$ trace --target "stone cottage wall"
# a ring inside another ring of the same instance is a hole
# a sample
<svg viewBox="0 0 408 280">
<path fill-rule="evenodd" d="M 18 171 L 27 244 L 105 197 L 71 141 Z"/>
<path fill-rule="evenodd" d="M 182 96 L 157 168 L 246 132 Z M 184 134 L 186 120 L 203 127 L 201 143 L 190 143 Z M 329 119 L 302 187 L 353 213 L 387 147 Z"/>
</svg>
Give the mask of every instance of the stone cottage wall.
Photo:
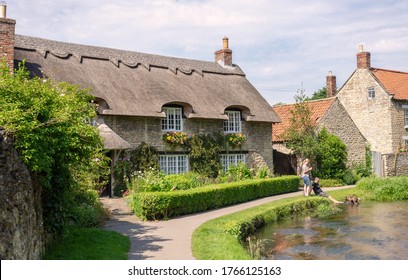
<svg viewBox="0 0 408 280">
<path fill-rule="evenodd" d="M 0 230 L 0 259 L 9 260 L 40 259 L 44 250 L 44 243 L 43 224 L 41 202 L 41 192 L 39 187 L 35 187 L 30 177 L 29 171 L 18 156 L 16 151 L 12 147 L 10 139 L 6 137 L 4 131 L 0 127 Z"/>
<path fill-rule="evenodd" d="M 348 165 L 352 165 L 354 163 L 360 163 L 365 162 L 365 157 L 366 141 L 364 137 L 360 132 L 347 112 L 341 103 L 336 99 L 332 105 L 328 110 L 322 119 L 319 123 L 319 127 L 320 129 L 324 127 L 331 133 L 339 137 L 344 143 L 347 147 L 348 157 Z"/>
<path fill-rule="evenodd" d="M 397 176 L 408 175 L 408 153 L 398 153 L 397 155 L 393 154 L 389 154 L 383 155 L 382 156 L 384 167 L 384 176 Z"/>
<path fill-rule="evenodd" d="M 371 150 L 384 154 L 395 153 L 396 145 L 393 139 L 393 133 L 391 125 L 391 114 L 392 106 L 391 98 L 378 83 L 368 69 L 357 69 L 356 71 L 346 83 L 337 95 L 338 98 L 347 111 L 362 134 L 370 144 Z M 375 98 L 371 99 L 368 96 L 367 89 L 372 86 L 375 91 Z"/>
<path fill-rule="evenodd" d="M 143 142 L 155 147 L 161 152 L 166 152 L 183 151 L 181 148 L 173 150 L 161 140 L 163 133 L 161 129 L 161 118 L 136 117 L 114 116 L 104 116 L 105 125 L 107 125 L 126 141 L 131 144 L 132 148 L 135 148 Z M 235 151 L 240 153 L 243 152 L 248 153 L 248 165 L 252 167 L 261 166 L 266 164 L 273 171 L 272 126 L 270 123 L 265 123 L 243 122 L 242 127 L 242 132 L 247 138 L 246 142 L 240 148 L 236 148 Z M 196 134 L 201 134 L 214 133 L 223 131 L 223 120 L 191 119 L 183 119 L 183 127 L 188 136 Z M 229 150 L 231 154 L 235 150 Z"/>
</svg>

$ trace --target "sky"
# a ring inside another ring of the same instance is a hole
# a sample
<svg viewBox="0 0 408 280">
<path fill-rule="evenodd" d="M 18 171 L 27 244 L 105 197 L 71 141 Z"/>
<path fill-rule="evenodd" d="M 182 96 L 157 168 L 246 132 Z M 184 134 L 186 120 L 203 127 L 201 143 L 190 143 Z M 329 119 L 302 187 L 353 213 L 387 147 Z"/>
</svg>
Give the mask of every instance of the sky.
<svg viewBox="0 0 408 280">
<path fill-rule="evenodd" d="M 308 97 L 325 86 L 327 73 L 331 70 L 337 79 L 337 88 L 341 87 L 356 69 L 356 54 L 360 44 L 364 44 L 364 50 L 371 53 L 371 65 L 374 67 L 408 72 L 408 0 L 343 0 L 339 1 L 307 0 L 142 0 L 7 0 L 7 17 L 16 20 L 16 34 L 32 36 L 59 41 L 128 50 L 153 54 L 209 61 L 214 61 L 214 51 L 221 49 L 223 36 L 229 37 L 229 46 L 233 53 L 233 63 L 238 65 L 245 73 L 248 79 L 271 105 L 278 103 L 295 103 L 294 96 L 302 90 Z"/>
</svg>

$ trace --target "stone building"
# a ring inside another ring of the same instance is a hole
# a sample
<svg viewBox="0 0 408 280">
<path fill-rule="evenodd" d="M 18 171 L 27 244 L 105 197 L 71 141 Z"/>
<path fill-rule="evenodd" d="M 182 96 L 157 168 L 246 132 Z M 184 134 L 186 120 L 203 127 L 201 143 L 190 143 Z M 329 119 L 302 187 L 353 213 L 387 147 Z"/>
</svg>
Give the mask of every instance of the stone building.
<svg viewBox="0 0 408 280">
<path fill-rule="evenodd" d="M 128 148 L 135 148 L 143 142 L 156 147 L 160 153 L 160 168 L 167 173 L 181 173 L 189 170 L 188 155 L 182 148 L 172 149 L 161 139 L 166 132 L 182 132 L 190 135 L 215 132 L 241 134 L 247 138 L 242 145 L 224 152 L 221 157 L 224 168 L 242 161 L 252 166 L 266 165 L 273 169 L 272 146 L 272 124 L 280 121 L 274 111 L 268 103 L 248 80 L 239 66 L 232 63 L 232 51 L 229 47 L 228 37 L 223 39 L 223 48 L 215 52 L 215 61 L 211 62 L 171 57 L 114 49 L 60 42 L 14 34 L 15 21 L 4 17 L 0 19 L 2 42 L 0 57 L 6 59 L 11 67 L 14 61 L 14 68 L 24 59 L 27 68 L 34 75 L 59 82 L 64 81 L 90 89 L 98 106 L 98 124 L 103 126 L 103 135 L 106 141 L 118 145 L 109 148 L 118 151 Z M 114 137 L 115 141 L 106 137 Z"/>
<path fill-rule="evenodd" d="M 339 137 L 344 142 L 347 147 L 348 157 L 348 165 L 355 163 L 365 162 L 366 140 L 357 127 L 343 106 L 335 96 L 337 91 L 336 82 L 336 77 L 330 72 L 326 79 L 327 98 L 318 100 L 308 101 L 305 102 L 311 113 L 311 120 L 315 122 L 318 131 L 324 127 L 328 130 L 327 131 Z M 273 124 L 273 145 L 274 153 L 275 171 L 280 174 L 296 174 L 297 166 L 297 161 L 291 153 L 291 150 L 287 148 L 285 144 L 286 140 L 283 135 L 290 125 L 290 121 L 292 116 L 291 112 L 295 109 L 295 104 L 274 106 L 275 111 L 281 119 L 281 123 Z"/>
<path fill-rule="evenodd" d="M 406 148 L 408 147 L 408 73 L 392 70 L 371 67 L 371 53 L 363 51 L 363 46 L 360 46 L 360 50 L 357 54 L 357 68 L 348 79 L 338 92 L 337 97 L 355 123 L 358 128 L 367 140 L 373 153 L 373 162 L 376 173 L 380 176 L 384 176 L 408 174 L 408 169 Z"/>
</svg>

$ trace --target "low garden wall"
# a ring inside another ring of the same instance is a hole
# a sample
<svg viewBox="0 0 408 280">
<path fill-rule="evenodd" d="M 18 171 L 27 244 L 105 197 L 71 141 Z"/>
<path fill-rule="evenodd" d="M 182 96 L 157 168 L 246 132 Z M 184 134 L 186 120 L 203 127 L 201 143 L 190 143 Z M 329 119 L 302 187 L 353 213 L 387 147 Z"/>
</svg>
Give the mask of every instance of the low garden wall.
<svg viewBox="0 0 408 280">
<path fill-rule="evenodd" d="M 284 176 L 280 177 L 267 179 L 259 179 L 206 186 L 193 189 L 164 192 L 145 192 L 135 193 L 133 197 L 133 209 L 136 215 L 143 220 L 149 220 L 166 219 L 175 216 L 195 213 L 253 200 L 259 198 L 297 191 L 299 187 L 299 176 Z"/>
</svg>

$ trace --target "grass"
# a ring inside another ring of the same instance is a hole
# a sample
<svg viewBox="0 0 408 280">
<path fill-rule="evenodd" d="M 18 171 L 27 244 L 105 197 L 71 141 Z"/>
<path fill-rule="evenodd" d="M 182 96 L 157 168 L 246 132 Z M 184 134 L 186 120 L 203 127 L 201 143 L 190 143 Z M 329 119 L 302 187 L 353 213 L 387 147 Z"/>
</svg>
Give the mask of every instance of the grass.
<svg viewBox="0 0 408 280">
<path fill-rule="evenodd" d="M 96 228 L 72 228 L 62 240 L 58 240 L 55 242 L 47 249 L 43 259 L 48 260 L 127 260 L 130 247 L 130 241 L 128 237 L 112 231 L 109 231 Z"/>
<path fill-rule="evenodd" d="M 237 230 L 242 229 L 242 225 L 247 225 L 256 218 L 261 219 L 267 224 L 289 216 L 294 212 L 301 213 L 310 209 L 315 209 L 319 205 L 324 204 L 331 205 L 330 201 L 324 198 L 315 196 L 306 197 L 298 196 L 268 203 L 211 220 L 203 224 L 194 231 L 192 238 L 192 250 L 195 258 L 201 260 L 247 260 L 252 258 L 242 245 L 237 234 Z M 330 195 L 341 201 L 346 195 L 355 194 L 359 196 L 361 192 L 355 189 L 343 189 L 345 190 L 329 191 Z M 254 227 L 253 231 L 257 231 Z"/>
</svg>

